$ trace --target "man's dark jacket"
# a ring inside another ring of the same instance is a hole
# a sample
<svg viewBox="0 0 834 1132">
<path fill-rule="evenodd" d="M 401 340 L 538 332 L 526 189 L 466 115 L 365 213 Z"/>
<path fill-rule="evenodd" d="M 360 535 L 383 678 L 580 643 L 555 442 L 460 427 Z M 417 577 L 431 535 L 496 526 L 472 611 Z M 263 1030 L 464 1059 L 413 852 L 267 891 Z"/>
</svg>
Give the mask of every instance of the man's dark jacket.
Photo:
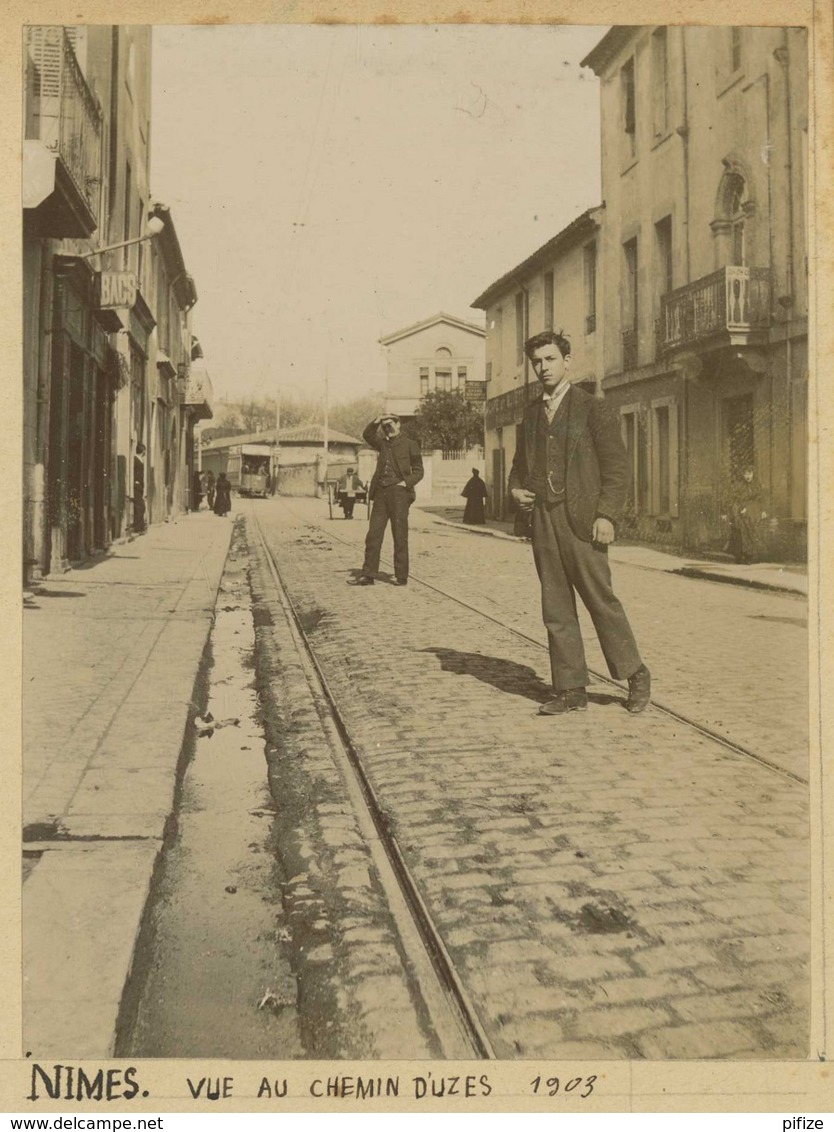
<svg viewBox="0 0 834 1132">
<path fill-rule="evenodd" d="M 389 441 L 385 437 L 380 425 L 371 422 L 363 431 L 363 440 L 379 452 L 376 470 L 369 485 L 368 498 L 373 501 L 383 467 L 383 447 L 389 444 L 395 465 L 410 493 L 412 501 L 415 497 L 415 485 L 423 478 L 424 472 L 420 448 L 417 443 L 401 431 L 398 436 Z"/>
<path fill-rule="evenodd" d="M 574 386 L 565 395 L 567 414 L 567 437 L 565 479 L 565 504 L 568 521 L 575 535 L 585 541 L 592 541 L 594 519 L 604 516 L 616 524 L 624 507 L 629 481 L 627 459 L 619 428 L 619 422 L 604 403 L 581 389 Z M 520 435 L 508 483 L 509 491 L 519 488 L 528 489 L 535 462 L 535 441 L 537 424 L 543 411 L 541 399 L 537 399 L 526 406 Z"/>
</svg>

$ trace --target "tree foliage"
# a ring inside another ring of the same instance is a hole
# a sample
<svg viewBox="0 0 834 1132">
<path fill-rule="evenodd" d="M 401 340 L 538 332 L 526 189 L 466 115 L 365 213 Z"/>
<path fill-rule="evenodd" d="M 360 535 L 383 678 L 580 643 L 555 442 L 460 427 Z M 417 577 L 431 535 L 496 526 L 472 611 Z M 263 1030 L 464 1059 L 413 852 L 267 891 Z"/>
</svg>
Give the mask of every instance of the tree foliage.
<svg viewBox="0 0 834 1132">
<path fill-rule="evenodd" d="M 448 391 L 436 390 L 428 393 L 421 399 L 413 425 L 423 449 L 442 449 L 448 451 L 461 451 L 484 443 L 483 413 L 480 404 L 468 401 L 461 390 Z"/>
<path fill-rule="evenodd" d="M 276 410 L 274 401 L 251 399 L 240 406 L 240 414 L 241 423 L 245 433 L 255 433 L 262 432 L 275 427 L 276 423 Z"/>
<path fill-rule="evenodd" d="M 201 430 L 202 444 L 218 438 L 268 431 L 276 427 L 276 402 L 274 398 L 251 398 L 243 402 L 235 403 L 221 402 L 216 405 L 216 422 Z M 328 415 L 330 428 L 360 439 L 366 424 L 384 411 L 384 393 L 373 392 L 330 406 Z M 324 405 L 321 399 L 283 396 L 280 403 L 280 424 L 281 430 L 312 423 L 324 424 Z"/>
<path fill-rule="evenodd" d="M 373 392 L 336 405 L 330 409 L 329 420 L 331 427 L 352 437 L 361 438 L 364 428 L 385 410 L 385 395 L 381 392 Z"/>
</svg>

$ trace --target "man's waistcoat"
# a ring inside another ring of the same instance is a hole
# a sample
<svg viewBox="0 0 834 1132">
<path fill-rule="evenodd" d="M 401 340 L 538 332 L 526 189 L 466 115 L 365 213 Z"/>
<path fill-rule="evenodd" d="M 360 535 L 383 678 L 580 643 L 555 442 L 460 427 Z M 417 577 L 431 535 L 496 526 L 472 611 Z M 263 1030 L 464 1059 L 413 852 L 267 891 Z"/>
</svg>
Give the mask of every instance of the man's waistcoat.
<svg viewBox="0 0 834 1132">
<path fill-rule="evenodd" d="M 538 497 L 553 502 L 563 500 L 565 493 L 565 477 L 567 458 L 567 406 L 563 397 L 552 420 L 549 424 L 543 403 L 539 404 L 538 420 L 535 427 L 534 458 L 530 480 L 531 488 Z"/>
<path fill-rule="evenodd" d="M 552 487 L 563 482 L 566 512 L 571 528 L 578 537 L 590 542 L 595 516 L 602 515 L 616 522 L 624 505 L 629 478 L 627 461 L 616 412 L 581 389 L 572 387 L 565 395 L 554 419 L 555 426 L 562 410 L 566 413 L 564 446 L 560 454 L 554 449 L 543 464 L 551 474 Z M 538 426 L 542 410 L 540 401 L 526 406 L 508 485 L 510 491 L 516 488 L 535 490 L 533 479 L 536 475 Z M 563 481 L 556 478 L 561 471 Z M 548 499 L 546 494 L 538 497 Z"/>
</svg>

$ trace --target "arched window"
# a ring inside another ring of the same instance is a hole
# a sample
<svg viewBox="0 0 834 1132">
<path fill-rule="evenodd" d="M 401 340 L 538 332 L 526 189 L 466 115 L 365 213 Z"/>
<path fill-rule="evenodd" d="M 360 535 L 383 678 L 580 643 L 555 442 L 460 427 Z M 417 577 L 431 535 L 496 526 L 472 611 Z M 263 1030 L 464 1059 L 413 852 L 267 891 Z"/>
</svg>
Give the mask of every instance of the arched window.
<svg viewBox="0 0 834 1132">
<path fill-rule="evenodd" d="M 440 347 L 435 350 L 436 365 L 435 363 L 435 387 L 437 391 L 450 392 L 452 389 L 452 367 L 451 363 L 452 353 L 450 349 L 446 347 Z"/>
<path fill-rule="evenodd" d="M 749 179 L 736 161 L 724 159 L 725 171 L 720 183 L 716 199 L 715 218 L 710 226 L 716 241 L 716 267 L 749 265 L 753 248 L 752 233 L 752 223 L 755 212 L 754 202 L 751 197 Z"/>
<path fill-rule="evenodd" d="M 730 225 L 730 239 L 729 243 L 730 257 L 730 263 L 734 265 L 743 265 L 745 261 L 745 241 L 744 237 L 745 215 L 744 207 L 746 195 L 746 184 L 741 174 L 733 173 L 728 176 L 725 192 L 726 210 L 726 217 Z"/>
</svg>

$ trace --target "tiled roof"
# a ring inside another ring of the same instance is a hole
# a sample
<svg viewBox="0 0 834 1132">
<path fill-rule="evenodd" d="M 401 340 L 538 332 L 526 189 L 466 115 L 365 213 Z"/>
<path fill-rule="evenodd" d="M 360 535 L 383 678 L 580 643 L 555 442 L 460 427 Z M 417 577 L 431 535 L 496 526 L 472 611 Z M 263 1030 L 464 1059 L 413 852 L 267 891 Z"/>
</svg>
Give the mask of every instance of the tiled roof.
<svg viewBox="0 0 834 1132">
<path fill-rule="evenodd" d="M 634 33 L 643 29 L 636 25 L 618 25 L 611 28 L 601 39 L 586 57 L 581 61 L 580 66 L 592 69 L 599 77 L 622 47 L 626 45 Z"/>
<path fill-rule="evenodd" d="M 592 234 L 599 227 L 595 214 L 605 205 L 603 204 L 588 209 L 523 261 L 492 284 L 470 304 L 477 309 L 486 309 L 494 299 L 511 284 L 518 288 L 518 278 L 567 247 L 576 239 Z"/>
<path fill-rule="evenodd" d="M 214 438 L 204 446 L 204 450 L 214 450 L 244 444 L 276 444 L 276 429 L 254 433 L 232 435 Z M 279 436 L 280 443 L 299 444 L 324 444 L 324 429 L 322 424 L 306 424 L 287 429 L 281 429 Z M 330 428 L 328 432 L 328 442 L 362 446 L 364 441 Z"/>
</svg>

